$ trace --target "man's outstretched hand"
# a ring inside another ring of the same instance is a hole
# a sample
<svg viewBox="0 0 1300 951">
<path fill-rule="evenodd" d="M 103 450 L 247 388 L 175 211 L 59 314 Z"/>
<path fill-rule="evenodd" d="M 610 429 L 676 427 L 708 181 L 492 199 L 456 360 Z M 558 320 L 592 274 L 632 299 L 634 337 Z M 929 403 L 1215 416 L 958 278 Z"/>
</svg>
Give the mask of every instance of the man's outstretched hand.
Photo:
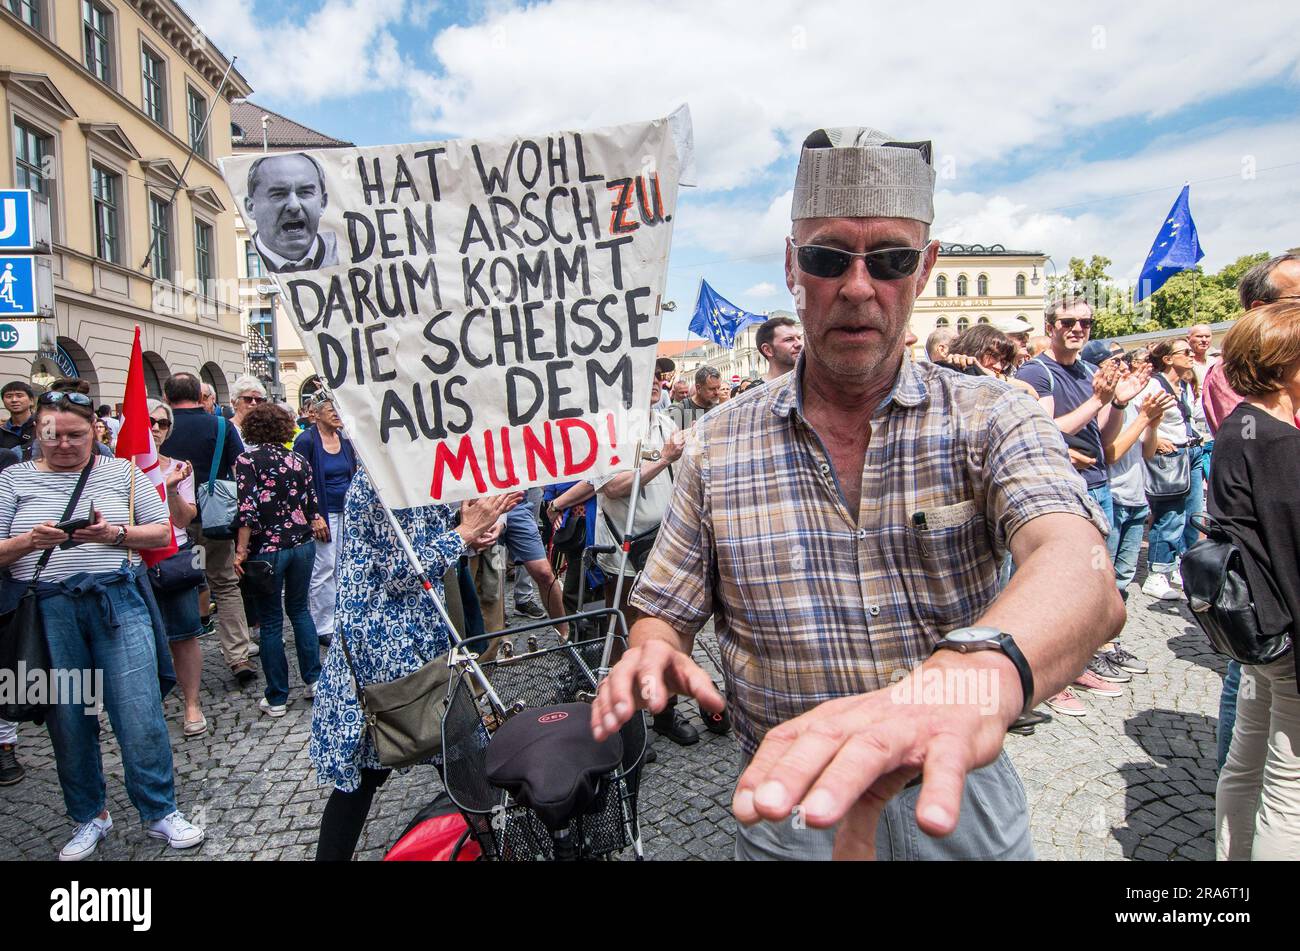
<svg viewBox="0 0 1300 951">
<path fill-rule="evenodd" d="M 648 709 L 654 713 L 662 712 L 670 696 L 675 694 L 694 697 L 706 712 L 722 712 L 726 703 L 709 676 L 689 655 L 661 640 L 652 639 L 639 646 L 629 648 L 601 684 L 592 708 L 591 721 L 593 736 L 599 741 L 618 731 L 638 709 Z"/>
<path fill-rule="evenodd" d="M 867 694 L 824 702 L 805 714 L 771 729 L 737 784 L 732 810 L 741 824 L 785 820 L 798 807 L 808 827 L 825 828 L 844 820 L 837 833 L 834 852 L 835 859 L 874 859 L 877 826 L 885 805 L 919 774 L 924 779 L 917 805 L 917 824 L 927 835 L 944 836 L 957 827 L 965 778 L 971 770 L 993 763 L 1002 748 L 1006 730 L 1022 706 L 1021 689 L 1009 660 L 987 654 L 978 659 L 941 653 L 896 685 Z M 987 675 L 996 686 L 992 701 L 981 704 L 974 695 L 960 703 L 922 703 L 926 691 L 913 689 L 913 677 L 941 674 L 946 666 L 988 667 Z"/>
</svg>

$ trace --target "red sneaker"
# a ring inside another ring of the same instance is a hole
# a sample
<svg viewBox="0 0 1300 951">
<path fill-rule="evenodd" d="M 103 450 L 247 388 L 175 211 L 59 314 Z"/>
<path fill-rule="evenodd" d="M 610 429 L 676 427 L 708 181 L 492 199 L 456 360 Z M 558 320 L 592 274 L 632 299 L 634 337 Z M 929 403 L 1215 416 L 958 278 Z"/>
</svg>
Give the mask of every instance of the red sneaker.
<svg viewBox="0 0 1300 951">
<path fill-rule="evenodd" d="M 1119 687 L 1102 679 L 1090 670 L 1084 670 L 1073 682 L 1073 686 L 1083 689 L 1101 696 L 1115 698 L 1123 695 L 1123 690 Z"/>
<path fill-rule="evenodd" d="M 1068 687 L 1058 694 L 1048 699 L 1046 703 L 1050 708 L 1062 715 L 1081 717 L 1087 715 L 1087 710 L 1085 706 L 1071 689 Z"/>
</svg>

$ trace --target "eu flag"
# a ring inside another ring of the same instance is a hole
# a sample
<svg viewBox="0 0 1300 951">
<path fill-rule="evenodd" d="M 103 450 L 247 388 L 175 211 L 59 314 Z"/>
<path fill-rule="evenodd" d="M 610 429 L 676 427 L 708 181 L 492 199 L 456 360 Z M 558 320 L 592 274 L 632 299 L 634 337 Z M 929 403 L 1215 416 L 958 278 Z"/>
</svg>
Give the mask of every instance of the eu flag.
<svg viewBox="0 0 1300 951">
<path fill-rule="evenodd" d="M 695 310 L 688 329 L 701 336 L 711 338 L 713 342 L 726 349 L 731 349 L 734 345 L 736 333 L 748 323 L 765 321 L 765 317 L 740 309 L 716 293 L 706 282 L 702 280 Z"/>
<path fill-rule="evenodd" d="M 1161 228 L 1142 269 L 1135 292 L 1134 302 L 1138 303 L 1155 292 L 1175 273 L 1192 268 L 1204 255 L 1198 240 L 1196 228 L 1189 207 L 1189 185 L 1184 185 Z"/>
</svg>

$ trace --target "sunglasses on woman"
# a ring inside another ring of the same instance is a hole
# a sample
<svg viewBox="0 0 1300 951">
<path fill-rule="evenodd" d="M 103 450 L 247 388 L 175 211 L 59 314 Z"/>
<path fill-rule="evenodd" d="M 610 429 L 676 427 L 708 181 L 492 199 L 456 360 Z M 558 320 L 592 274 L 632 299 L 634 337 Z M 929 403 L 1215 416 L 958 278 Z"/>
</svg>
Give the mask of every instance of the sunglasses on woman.
<svg viewBox="0 0 1300 951">
<path fill-rule="evenodd" d="M 264 398 L 259 396 L 239 396 L 238 400 L 254 405 L 258 405 L 267 401 Z"/>
<path fill-rule="evenodd" d="M 48 391 L 39 396 L 37 402 L 41 405 L 57 405 L 64 402 L 68 402 L 78 406 L 89 407 L 93 405 L 90 397 L 84 394 L 76 392 Z"/>
<path fill-rule="evenodd" d="M 172 426 L 172 422 L 165 418 L 151 418 L 151 426 L 159 429 L 163 431 L 169 430 Z"/>
<path fill-rule="evenodd" d="M 868 273 L 874 280 L 898 280 L 914 274 L 926 249 L 906 248 L 888 248 L 862 252 L 851 252 L 836 248 L 814 245 L 796 245 L 792 244 L 796 252 L 796 261 L 801 271 L 818 278 L 835 278 L 845 274 L 854 258 L 863 258 Z"/>
</svg>

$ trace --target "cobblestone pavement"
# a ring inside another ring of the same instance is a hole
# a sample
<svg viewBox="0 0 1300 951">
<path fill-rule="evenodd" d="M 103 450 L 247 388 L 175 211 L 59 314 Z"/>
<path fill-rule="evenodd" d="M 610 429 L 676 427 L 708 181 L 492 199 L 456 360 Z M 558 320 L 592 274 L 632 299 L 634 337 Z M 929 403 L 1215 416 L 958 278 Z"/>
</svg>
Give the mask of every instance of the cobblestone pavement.
<svg viewBox="0 0 1300 951">
<path fill-rule="evenodd" d="M 1008 736 L 1008 750 L 1027 787 L 1035 846 L 1040 859 L 1212 859 L 1217 705 L 1225 659 L 1213 653 L 1181 603 L 1153 602 L 1133 587 L 1124 645 L 1150 663 L 1151 673 L 1136 676 L 1116 700 L 1084 696 L 1090 714 L 1083 718 L 1058 717 L 1031 737 Z M 103 756 L 115 828 L 96 853 L 96 859 L 168 859 L 292 860 L 313 858 L 326 790 L 319 787 L 307 756 L 311 706 L 297 687 L 286 717 L 274 721 L 257 712 L 261 681 L 240 692 L 224 668 L 215 638 L 205 638 L 204 707 L 211 728 L 206 736 L 188 740 L 181 735 L 181 704 L 173 696 L 165 704 L 173 742 L 179 807 L 208 830 L 206 843 L 189 853 L 176 852 L 144 835 L 125 793 L 118 749 L 104 717 Z M 646 855 L 652 859 L 730 859 L 736 830 L 728 808 L 738 760 L 733 739 L 701 731 L 701 743 L 683 749 L 659 738 L 659 761 L 644 772 L 640 807 Z M 29 774 L 22 783 L 0 790 L 0 860 L 52 859 L 71 834 L 45 729 L 22 725 L 18 753 Z M 442 788 L 433 769 L 421 768 L 394 775 L 380 791 L 357 853 L 361 860 L 379 860 L 413 814 Z M 685 701 L 682 710 L 695 715 L 694 701 Z M 697 659 L 709 661 L 697 646 Z"/>
</svg>

